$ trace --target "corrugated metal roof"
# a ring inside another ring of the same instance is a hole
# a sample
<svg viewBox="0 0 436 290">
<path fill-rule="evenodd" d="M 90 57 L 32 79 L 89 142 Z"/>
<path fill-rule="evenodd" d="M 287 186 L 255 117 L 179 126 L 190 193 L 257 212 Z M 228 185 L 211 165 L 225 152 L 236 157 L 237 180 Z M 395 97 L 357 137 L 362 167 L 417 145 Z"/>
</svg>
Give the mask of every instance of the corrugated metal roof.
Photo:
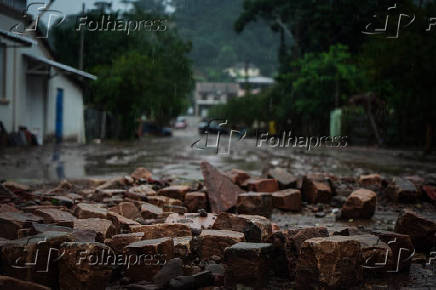
<svg viewBox="0 0 436 290">
<path fill-rule="evenodd" d="M 28 53 L 24 53 L 25 56 L 37 61 L 41 62 L 46 64 L 64 71 L 68 72 L 87 78 L 94 80 L 97 80 L 97 77 L 93 75 L 83 71 L 79 70 L 67 65 L 62 64 L 58 62 L 39 56 L 33 55 Z"/>
</svg>

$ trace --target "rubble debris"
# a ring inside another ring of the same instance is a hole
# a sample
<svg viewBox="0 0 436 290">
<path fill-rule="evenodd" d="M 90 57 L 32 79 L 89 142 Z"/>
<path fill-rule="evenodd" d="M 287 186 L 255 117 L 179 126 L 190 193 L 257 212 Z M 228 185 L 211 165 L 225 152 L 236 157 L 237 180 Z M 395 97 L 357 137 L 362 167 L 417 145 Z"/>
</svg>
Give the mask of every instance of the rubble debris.
<svg viewBox="0 0 436 290">
<path fill-rule="evenodd" d="M 159 190 L 158 193 L 159 195 L 166 196 L 183 201 L 185 198 L 186 192 L 187 194 L 190 190 L 191 192 L 191 187 L 186 185 L 174 185 Z"/>
<path fill-rule="evenodd" d="M 268 241 L 272 233 L 272 228 L 270 220 L 262 216 L 254 215 L 239 215 L 228 213 L 222 213 L 218 215 L 212 228 L 218 230 L 230 230 L 239 232 L 244 233 L 245 240 L 249 242 L 264 242 Z"/>
<path fill-rule="evenodd" d="M 287 211 L 293 211 L 297 212 L 300 211 L 302 206 L 301 201 L 301 191 L 296 189 L 286 189 L 288 190 L 283 190 L 272 193 L 272 199 L 273 207 L 276 208 Z"/>
<path fill-rule="evenodd" d="M 207 209 L 208 207 L 208 201 L 207 194 L 203 192 L 190 192 L 185 194 L 184 205 L 188 210 L 190 212 L 196 212 L 200 209 Z"/>
<path fill-rule="evenodd" d="M 268 176 L 269 178 L 277 180 L 279 184 L 279 188 L 282 190 L 292 188 L 296 188 L 297 186 L 297 177 L 296 177 L 289 173 L 286 169 L 282 168 L 273 168 L 268 171 Z"/>
<path fill-rule="evenodd" d="M 144 240 L 156 239 L 166 237 L 175 237 L 192 236 L 192 232 L 190 227 L 184 224 L 173 224 L 164 223 L 160 224 L 146 225 L 132 226 L 130 227 L 132 232 L 140 232 L 144 233 Z"/>
<path fill-rule="evenodd" d="M 208 162 L 202 162 L 200 166 L 204 178 L 204 182 L 207 189 L 211 211 L 214 213 L 219 213 L 227 211 L 236 205 L 239 194 L 243 193 L 244 191 L 234 184 L 230 178 L 224 174 L 220 172 Z"/>
<path fill-rule="evenodd" d="M 332 196 L 332 189 L 328 181 L 324 179 L 316 179 L 312 176 L 308 175 L 303 178 L 302 191 L 301 189 L 303 200 L 313 204 L 320 203 L 330 203 Z"/>
<path fill-rule="evenodd" d="M 215 255 L 220 257 L 224 257 L 224 249 L 236 243 L 244 241 L 244 234 L 239 232 L 228 230 L 203 230 L 199 236 L 200 250 L 200 256 L 202 259 L 206 259 L 210 258 Z"/>
<path fill-rule="evenodd" d="M 391 184 L 388 186 L 387 191 L 388 196 L 393 200 L 399 202 L 416 202 L 421 196 L 421 191 L 418 191 L 416 187 L 413 183 L 406 179 L 397 177 L 394 177 Z"/>
<path fill-rule="evenodd" d="M 331 237 L 320 237 L 307 240 L 302 244 L 296 267 L 296 277 L 297 289 L 348 289 L 359 284 L 362 280 L 363 276 L 363 269 L 361 265 L 361 250 L 360 243 L 352 237 L 340 236 L 333 236 Z"/>
<path fill-rule="evenodd" d="M 244 182 L 245 181 L 250 178 L 250 175 L 244 171 L 242 170 L 236 169 L 232 169 L 227 175 L 230 177 L 233 183 L 239 186 L 242 186 Z"/>
<path fill-rule="evenodd" d="M 257 243 L 239 242 L 225 249 L 224 254 L 224 262 L 226 270 L 225 273 L 225 283 L 226 287 L 232 287 L 241 284 L 245 286 L 250 286 L 258 288 L 262 285 L 265 285 L 267 281 L 267 277 L 269 270 L 269 265 L 272 258 L 272 245 L 269 243 Z"/>
<path fill-rule="evenodd" d="M 271 193 L 257 192 L 249 192 L 243 193 L 238 195 L 237 200 L 237 212 L 241 214 L 260 215 L 270 219 L 272 212 L 272 197 Z"/>
<path fill-rule="evenodd" d="M 425 252 L 428 251 L 436 245 L 436 222 L 425 218 L 408 209 L 404 209 L 400 214 L 396 222 L 395 228 L 395 232 L 402 234 L 409 235 L 411 239 L 416 250 Z"/>
<path fill-rule="evenodd" d="M 376 193 L 370 190 L 364 189 L 360 189 L 355 191 L 354 191 L 347 197 L 346 201 L 342 207 L 342 217 L 346 219 L 350 219 L 351 218 L 356 219 L 360 218 L 367 219 L 371 218 L 374 214 L 376 209 L 377 197 Z"/>
</svg>

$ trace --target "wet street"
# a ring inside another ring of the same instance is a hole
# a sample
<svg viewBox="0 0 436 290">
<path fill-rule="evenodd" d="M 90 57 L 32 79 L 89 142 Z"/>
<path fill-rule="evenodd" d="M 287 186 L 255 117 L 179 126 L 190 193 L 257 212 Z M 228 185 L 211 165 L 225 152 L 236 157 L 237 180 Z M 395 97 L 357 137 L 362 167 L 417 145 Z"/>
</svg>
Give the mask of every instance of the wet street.
<svg viewBox="0 0 436 290">
<path fill-rule="evenodd" d="M 29 184 L 55 182 L 64 179 L 80 179 L 93 177 L 104 178 L 129 174 L 137 167 L 146 167 L 158 178 L 169 177 L 176 179 L 194 180 L 203 179 L 198 165 L 203 161 L 207 161 L 220 169 L 225 171 L 237 168 L 244 170 L 255 176 L 259 176 L 270 167 L 280 167 L 289 168 L 294 175 L 301 175 L 311 172 L 325 172 L 343 176 L 358 176 L 364 173 L 376 172 L 388 177 L 395 175 L 417 175 L 429 178 L 436 178 L 436 160 L 434 156 L 423 158 L 420 151 L 402 151 L 359 147 L 331 148 L 315 148 L 309 152 L 304 149 L 291 147 L 287 148 L 256 147 L 256 138 L 250 138 L 239 141 L 233 136 L 229 147 L 229 137 L 225 136 L 220 139 L 218 154 L 216 149 L 217 135 L 209 135 L 209 147 L 203 150 L 206 138 L 198 135 L 196 123 L 191 121 L 190 128 L 183 130 L 173 130 L 174 137 L 145 137 L 140 140 L 128 142 L 104 141 L 100 144 L 93 143 L 85 145 L 66 144 L 58 145 L 53 144 L 37 147 L 20 147 L 0 149 L 0 178 Z M 192 146 L 199 139 L 198 143 Z"/>
</svg>

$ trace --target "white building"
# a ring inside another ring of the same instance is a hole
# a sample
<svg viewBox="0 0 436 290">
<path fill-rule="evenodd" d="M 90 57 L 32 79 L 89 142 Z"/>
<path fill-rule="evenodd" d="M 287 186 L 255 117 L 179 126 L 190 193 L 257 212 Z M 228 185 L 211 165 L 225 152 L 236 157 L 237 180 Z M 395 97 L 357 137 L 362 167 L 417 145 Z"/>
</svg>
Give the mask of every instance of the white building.
<svg viewBox="0 0 436 290">
<path fill-rule="evenodd" d="M 238 83 L 225 83 L 203 82 L 197 82 L 194 94 L 195 104 L 195 111 L 197 116 L 203 117 L 207 117 L 210 109 L 213 106 L 226 104 L 229 100 L 237 96 L 238 92 Z"/>
<path fill-rule="evenodd" d="M 40 144 L 45 140 L 56 138 L 80 142 L 85 142 L 83 94 L 82 83 L 88 79 L 96 80 L 95 76 L 60 63 L 54 61 L 45 39 L 36 32 L 28 32 L 22 35 L 10 31 L 13 26 L 18 24 L 24 27 L 29 24 L 23 14 L 26 7 L 26 0 L 0 0 L 0 120 L 8 132 L 17 132 L 19 127 L 23 126 L 36 135 Z"/>
</svg>

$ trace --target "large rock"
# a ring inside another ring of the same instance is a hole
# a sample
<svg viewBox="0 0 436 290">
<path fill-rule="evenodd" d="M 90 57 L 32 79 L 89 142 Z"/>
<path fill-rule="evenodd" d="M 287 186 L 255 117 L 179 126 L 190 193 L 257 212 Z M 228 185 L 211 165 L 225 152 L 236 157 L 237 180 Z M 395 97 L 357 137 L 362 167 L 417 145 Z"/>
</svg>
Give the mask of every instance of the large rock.
<svg viewBox="0 0 436 290">
<path fill-rule="evenodd" d="M 148 196 L 153 196 L 157 195 L 157 192 L 152 189 L 152 186 L 148 185 L 139 185 L 141 186 L 137 186 L 131 187 L 126 193 L 125 191 L 124 196 L 131 199 L 140 201 L 144 201 L 146 200 Z"/>
<path fill-rule="evenodd" d="M 408 209 L 406 209 L 401 212 L 396 222 L 395 228 L 395 232 L 402 234 L 409 235 L 416 249 L 417 250 L 426 252 L 436 245 L 436 223 L 433 221 L 425 218 Z"/>
<path fill-rule="evenodd" d="M 274 252 L 273 253 L 274 257 L 273 266 L 274 271 L 280 276 L 288 277 L 292 280 L 295 279 L 296 266 L 296 262 L 299 256 L 300 250 L 303 242 L 309 239 L 317 237 L 328 237 L 329 233 L 325 227 L 305 227 L 303 226 L 283 231 L 277 231 L 272 234 L 270 241 L 273 245 Z"/>
<path fill-rule="evenodd" d="M 237 198 L 237 209 L 238 213 L 243 214 L 260 215 L 269 218 L 272 213 L 272 197 L 271 193 L 255 192 L 250 192 L 246 193 L 239 194 Z"/>
<path fill-rule="evenodd" d="M 227 175 L 230 177 L 233 183 L 239 186 L 242 186 L 245 181 L 250 178 L 250 175 L 244 171 L 242 170 L 236 169 L 232 169 Z"/>
<path fill-rule="evenodd" d="M 403 202 L 416 202 L 421 196 L 421 191 L 418 191 L 415 185 L 410 181 L 404 178 L 394 177 L 392 183 L 388 186 L 387 191 L 388 196 L 394 201 Z"/>
<path fill-rule="evenodd" d="M 360 235 L 349 236 L 360 243 L 362 259 L 361 264 L 365 271 L 370 273 L 375 271 L 384 272 L 391 270 L 394 264 L 393 252 L 389 245 L 382 241 L 378 236 L 369 234 Z"/>
<path fill-rule="evenodd" d="M 208 201 L 206 193 L 202 192 L 190 192 L 185 195 L 184 204 L 186 208 L 187 208 L 189 212 L 196 212 L 200 209 L 204 209 L 207 210 L 208 206 Z"/>
<path fill-rule="evenodd" d="M 332 190 L 329 182 L 324 179 L 321 179 L 310 176 L 306 176 L 303 178 L 302 191 L 302 195 L 304 200 L 310 203 L 330 203 L 332 196 Z"/>
<path fill-rule="evenodd" d="M 273 179 L 257 179 L 251 178 L 244 181 L 243 186 L 245 188 L 250 191 L 259 192 L 267 192 L 271 193 L 279 190 L 279 186 L 277 180 Z"/>
<path fill-rule="evenodd" d="M 281 189 L 296 188 L 297 184 L 297 177 L 296 177 L 289 173 L 286 169 L 282 168 L 273 168 L 275 169 L 270 169 L 268 172 L 268 176 L 269 178 L 277 180 L 279 184 L 279 188 Z"/>
<path fill-rule="evenodd" d="M 70 233 L 60 232 L 44 232 L 44 233 L 8 242 L 2 247 L 1 252 L 2 270 L 5 275 L 17 278 L 17 279 L 31 281 L 54 288 L 58 288 L 58 265 L 55 261 L 62 256 L 62 251 L 58 250 L 63 242 L 72 242 L 72 237 Z"/>
<path fill-rule="evenodd" d="M 110 256 L 111 250 L 108 246 L 100 243 L 72 242 L 62 243 L 60 251 L 64 254 L 59 261 L 59 279 L 60 289 L 77 289 L 104 290 L 109 283 L 112 272 L 112 261 Z"/>
<path fill-rule="evenodd" d="M 213 226 L 213 229 L 220 230 L 230 230 L 239 232 L 244 233 L 245 240 L 249 242 L 264 242 L 268 241 L 272 233 L 272 228 L 270 220 L 262 216 L 254 215 L 239 215 L 228 213 L 220 213 L 217 217 Z"/>
<path fill-rule="evenodd" d="M 145 219 L 152 219 L 161 218 L 163 214 L 163 209 L 155 205 L 148 203 L 144 203 L 142 204 L 141 205 L 141 216 Z"/>
<path fill-rule="evenodd" d="M 74 214 L 77 218 L 81 219 L 94 218 L 106 219 L 107 217 L 107 210 L 98 206 L 94 204 L 83 203 L 79 203 L 78 205 L 77 203 L 75 210 L 74 209 Z"/>
<path fill-rule="evenodd" d="M 396 271 L 408 270 L 411 264 L 412 258 L 415 253 L 414 245 L 411 240 L 409 235 L 406 235 L 388 231 L 376 230 L 371 232 L 372 234 L 378 236 L 380 240 L 387 244 L 391 248 L 392 252 L 393 265 L 388 271 L 398 272 Z"/>
<path fill-rule="evenodd" d="M 111 211 L 119 214 L 129 219 L 134 219 L 139 217 L 140 215 L 140 213 L 138 209 L 133 202 L 122 202 L 117 205 L 108 209 Z"/>
<path fill-rule="evenodd" d="M 215 255 L 220 257 L 224 257 L 224 249 L 236 243 L 244 241 L 244 234 L 239 232 L 227 230 L 203 230 L 200 235 L 199 238 L 200 247 L 199 252 L 201 258 L 206 259 L 210 258 Z"/>
<path fill-rule="evenodd" d="M 7 276 L 0 276 L 0 289 L 5 290 L 50 290 L 50 288 L 44 286 L 36 283 L 25 281 L 24 281 Z"/>
<path fill-rule="evenodd" d="M 376 203 L 377 197 L 376 193 L 370 190 L 362 189 L 358 189 L 360 190 L 353 191 L 348 197 L 342 208 L 342 217 L 347 219 L 351 218 L 356 219 L 360 218 L 365 219 L 369 219 L 374 215 L 376 208 Z"/>
<path fill-rule="evenodd" d="M 162 189 L 158 191 L 158 194 L 163 196 L 167 196 L 176 199 L 181 200 L 183 201 L 185 197 L 186 193 L 188 193 L 191 189 L 191 187 L 186 185 L 174 185 Z"/>
<path fill-rule="evenodd" d="M 74 222 L 74 229 L 77 230 L 92 230 L 96 232 L 97 234 L 97 240 L 103 242 L 105 238 L 109 238 L 113 235 L 116 234 L 116 229 L 110 220 L 95 218 L 89 218 L 87 219 L 76 219 Z"/>
<path fill-rule="evenodd" d="M 217 169 L 207 162 L 202 162 L 200 166 L 203 174 L 205 186 L 206 186 L 208 194 L 211 211 L 215 213 L 219 213 L 227 211 L 232 208 L 236 205 L 239 194 L 245 192 L 234 184 L 230 178 L 224 174 L 218 171 Z"/>
<path fill-rule="evenodd" d="M 283 190 L 272 193 L 272 197 L 273 207 L 276 208 L 287 211 L 293 211 L 297 212 L 301 210 L 301 191 L 296 189 L 286 189 L 288 190 Z"/>
<path fill-rule="evenodd" d="M 379 174 L 369 174 L 367 175 L 361 175 L 359 178 L 359 185 L 363 187 L 374 189 L 382 187 L 386 182 Z"/>
<path fill-rule="evenodd" d="M 227 287 L 233 287 L 239 284 L 246 286 L 250 286 L 258 288 L 267 282 L 267 274 L 268 276 L 270 262 L 272 258 L 272 245 L 268 243 L 255 243 L 239 242 L 225 249 L 224 256 L 224 263 L 226 268 L 225 277 L 225 283 Z"/>
<path fill-rule="evenodd" d="M 106 244 L 118 254 L 122 254 L 125 247 L 130 244 L 134 242 L 137 242 L 143 240 L 144 236 L 144 232 L 137 232 L 133 233 L 123 234 L 114 235 L 111 239 L 107 239 L 104 244 Z"/>
<path fill-rule="evenodd" d="M 140 232 L 144 233 L 144 240 L 150 239 L 154 239 L 166 237 L 176 237 L 191 236 L 192 232 L 190 227 L 184 224 L 172 224 L 165 223 L 161 224 L 145 225 L 136 226 L 132 226 L 131 229 L 132 232 Z"/>
<path fill-rule="evenodd" d="M 73 225 L 75 218 L 71 213 L 57 209 L 53 208 L 43 208 L 39 209 L 35 209 L 34 214 L 42 217 L 44 221 L 44 223 L 53 223 L 60 226 L 73 227 Z"/>
<path fill-rule="evenodd" d="M 25 228 L 30 228 L 33 222 L 37 223 L 42 221 L 43 219 L 37 216 L 30 213 L 12 212 L 0 212 L 0 237 L 12 240 L 19 238 L 19 231 Z"/>
<path fill-rule="evenodd" d="M 305 241 L 302 245 L 297 263 L 296 272 L 296 277 L 297 289 L 348 289 L 358 284 L 362 281 L 363 273 L 361 263 L 361 252 L 360 243 L 352 237 L 340 236 L 313 238 Z"/>
<path fill-rule="evenodd" d="M 125 247 L 125 253 L 129 258 L 133 257 L 129 264 L 126 267 L 126 276 L 133 281 L 152 281 L 153 276 L 155 276 L 166 262 L 174 257 L 174 244 L 172 238 L 167 237 L 158 239 L 146 240 L 132 243 Z"/>
<path fill-rule="evenodd" d="M 115 232 L 118 233 L 125 233 L 129 232 L 131 226 L 139 225 L 141 224 L 133 220 L 127 218 L 119 214 L 114 212 L 108 211 L 107 214 L 107 219 L 111 221 L 115 228 Z"/>
</svg>

